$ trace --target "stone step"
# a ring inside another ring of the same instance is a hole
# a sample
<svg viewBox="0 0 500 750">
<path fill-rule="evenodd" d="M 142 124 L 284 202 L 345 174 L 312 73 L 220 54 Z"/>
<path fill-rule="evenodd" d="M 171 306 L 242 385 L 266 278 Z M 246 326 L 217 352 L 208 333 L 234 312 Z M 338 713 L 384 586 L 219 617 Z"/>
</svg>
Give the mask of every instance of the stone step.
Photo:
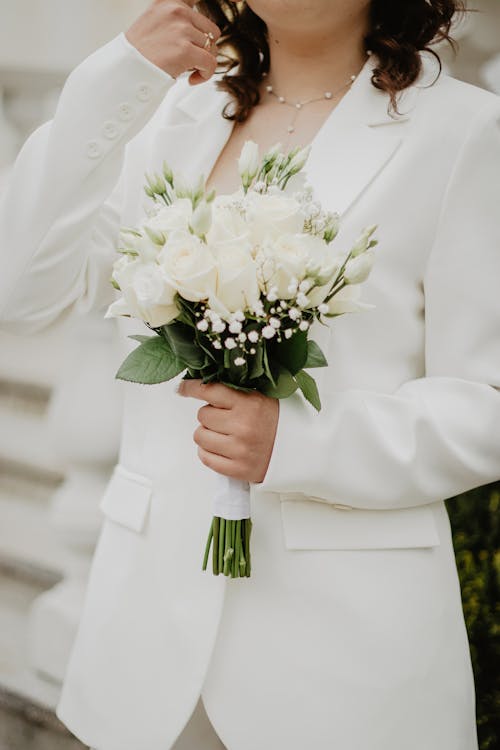
<svg viewBox="0 0 500 750">
<path fill-rule="evenodd" d="M 45 677 L 34 672 L 30 666 L 30 643 L 28 630 L 29 612 L 35 598 L 56 582 L 57 578 L 48 571 L 28 567 L 4 558 L 0 563 L 0 750 L 80 750 L 84 747 L 67 729 L 54 714 L 60 693 L 60 685 L 50 681 Z"/>
<path fill-rule="evenodd" d="M 0 434 L 0 460 L 14 464 L 21 464 L 44 473 L 57 474 L 60 470 L 58 460 L 48 438 L 47 417 L 47 408 L 51 390 L 43 385 L 23 383 L 0 378 L 0 423 L 2 427 Z"/>
<path fill-rule="evenodd" d="M 0 557 L 15 559 L 19 564 L 23 563 L 30 569 L 47 569 L 55 571 L 61 570 L 67 557 L 66 547 L 63 539 L 54 525 L 49 522 L 49 504 L 62 480 L 62 476 L 48 471 L 42 472 L 32 467 L 0 460 Z"/>
<path fill-rule="evenodd" d="M 0 330 L 0 378 L 17 384 L 22 383 L 30 384 L 34 383 L 50 388 L 57 383 L 64 365 L 64 330 L 62 325 L 55 325 L 37 335 L 27 336 L 18 336 Z"/>
</svg>

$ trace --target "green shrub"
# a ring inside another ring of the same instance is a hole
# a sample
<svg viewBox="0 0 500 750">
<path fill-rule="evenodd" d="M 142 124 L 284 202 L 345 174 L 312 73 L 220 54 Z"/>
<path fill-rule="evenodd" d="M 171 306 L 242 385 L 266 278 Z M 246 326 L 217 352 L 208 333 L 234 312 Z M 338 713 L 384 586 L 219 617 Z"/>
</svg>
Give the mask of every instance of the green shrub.
<svg viewBox="0 0 500 750">
<path fill-rule="evenodd" d="M 477 717 L 480 750 L 492 750 L 500 747 L 500 685 L 498 679 L 500 672 L 500 527 L 500 481 L 471 491 L 450 499 L 446 503 L 450 517 L 457 563 L 461 584 L 463 607 L 469 638 L 476 685 Z"/>
</svg>

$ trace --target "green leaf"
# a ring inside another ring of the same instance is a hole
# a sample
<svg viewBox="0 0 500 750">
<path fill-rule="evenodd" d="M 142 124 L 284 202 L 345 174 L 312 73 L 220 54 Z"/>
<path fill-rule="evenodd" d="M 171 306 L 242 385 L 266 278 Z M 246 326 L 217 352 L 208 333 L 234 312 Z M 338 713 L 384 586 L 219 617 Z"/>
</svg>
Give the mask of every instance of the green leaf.
<svg viewBox="0 0 500 750">
<path fill-rule="evenodd" d="M 276 359 L 288 370 L 293 374 L 299 372 L 305 365 L 308 353 L 307 333 L 301 331 L 294 334 L 288 339 L 283 338 L 281 342 L 277 344 L 275 349 Z"/>
<path fill-rule="evenodd" d="M 307 358 L 305 363 L 302 367 L 307 368 L 323 367 L 329 365 L 322 351 L 316 342 L 312 340 L 308 340 Z"/>
<path fill-rule="evenodd" d="M 290 397 L 297 389 L 298 385 L 291 373 L 283 367 L 280 367 L 279 374 L 275 385 L 269 384 L 264 390 L 265 395 L 278 399 Z"/>
<path fill-rule="evenodd" d="M 302 370 L 295 375 L 295 380 L 307 401 L 311 403 L 317 411 L 321 411 L 321 402 L 316 382 L 309 374 Z"/>
<path fill-rule="evenodd" d="M 251 358 L 250 363 L 249 378 L 252 380 L 260 377 L 264 374 L 263 357 L 263 345 L 260 341 L 256 346 L 256 355 L 247 355 L 247 357 Z"/>
<path fill-rule="evenodd" d="M 195 335 L 192 327 L 179 322 L 174 322 L 161 327 L 173 352 L 178 359 L 184 361 L 186 365 L 192 368 L 199 369 L 203 366 L 205 358 L 204 353 L 197 344 L 195 339 Z"/>
<path fill-rule="evenodd" d="M 176 358 L 166 340 L 160 336 L 146 337 L 145 339 L 123 362 L 115 377 L 127 381 L 145 384 L 153 384 L 168 381 L 186 369 L 185 363 Z"/>
<path fill-rule="evenodd" d="M 129 335 L 128 338 L 130 338 L 140 342 L 141 343 L 158 337 L 156 336 L 152 336 L 142 335 L 136 334 L 138 335 Z"/>
<path fill-rule="evenodd" d="M 267 347 L 265 343 L 266 342 L 262 342 L 263 360 L 263 366 L 264 372 L 267 377 L 271 382 L 272 386 L 276 387 L 276 381 L 271 370 L 270 363 L 269 363 Z"/>
</svg>

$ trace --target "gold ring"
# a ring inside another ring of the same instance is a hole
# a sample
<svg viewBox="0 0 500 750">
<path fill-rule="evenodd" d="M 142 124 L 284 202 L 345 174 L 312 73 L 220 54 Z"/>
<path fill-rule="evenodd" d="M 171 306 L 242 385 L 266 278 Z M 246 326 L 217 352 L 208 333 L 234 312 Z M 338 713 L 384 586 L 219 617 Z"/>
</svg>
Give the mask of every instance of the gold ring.
<svg viewBox="0 0 500 750">
<path fill-rule="evenodd" d="M 205 42 L 203 46 L 203 49 L 209 49 L 214 41 L 215 41 L 215 38 L 212 32 L 205 32 L 205 38 L 206 36 Z"/>
</svg>

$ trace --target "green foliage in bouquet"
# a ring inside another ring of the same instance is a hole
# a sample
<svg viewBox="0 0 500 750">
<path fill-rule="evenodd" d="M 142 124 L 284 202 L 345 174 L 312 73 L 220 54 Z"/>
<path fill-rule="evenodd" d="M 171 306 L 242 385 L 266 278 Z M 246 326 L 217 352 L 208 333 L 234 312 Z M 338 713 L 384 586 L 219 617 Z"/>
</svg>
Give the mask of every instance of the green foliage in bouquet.
<svg viewBox="0 0 500 750">
<path fill-rule="evenodd" d="M 307 337 L 307 331 L 294 333 L 289 339 L 273 340 L 259 339 L 252 348 L 253 354 L 238 347 L 216 349 L 208 345 L 207 334 L 199 331 L 195 324 L 196 313 L 185 300 L 179 298 L 178 304 L 186 310 L 186 315 L 181 315 L 176 322 L 154 329 L 156 335 L 151 337 L 138 335 L 130 336 L 141 344 L 124 361 L 117 374 L 117 378 L 145 384 L 153 384 L 166 381 L 185 371 L 187 379 L 200 378 L 206 383 L 217 382 L 242 391 L 258 391 L 276 398 L 286 398 L 299 388 L 309 402 L 319 411 L 321 405 L 316 383 L 303 369 L 326 366 L 327 362 L 318 345 Z M 258 328 L 247 318 L 246 326 L 242 330 L 247 336 Z"/>
<path fill-rule="evenodd" d="M 477 721 L 480 750 L 493 750 L 500 747 L 500 684 L 498 678 L 500 668 L 500 482 L 469 491 L 446 502 L 451 521 L 456 558 L 461 585 L 463 606 L 470 644 L 475 680 Z"/>
</svg>

